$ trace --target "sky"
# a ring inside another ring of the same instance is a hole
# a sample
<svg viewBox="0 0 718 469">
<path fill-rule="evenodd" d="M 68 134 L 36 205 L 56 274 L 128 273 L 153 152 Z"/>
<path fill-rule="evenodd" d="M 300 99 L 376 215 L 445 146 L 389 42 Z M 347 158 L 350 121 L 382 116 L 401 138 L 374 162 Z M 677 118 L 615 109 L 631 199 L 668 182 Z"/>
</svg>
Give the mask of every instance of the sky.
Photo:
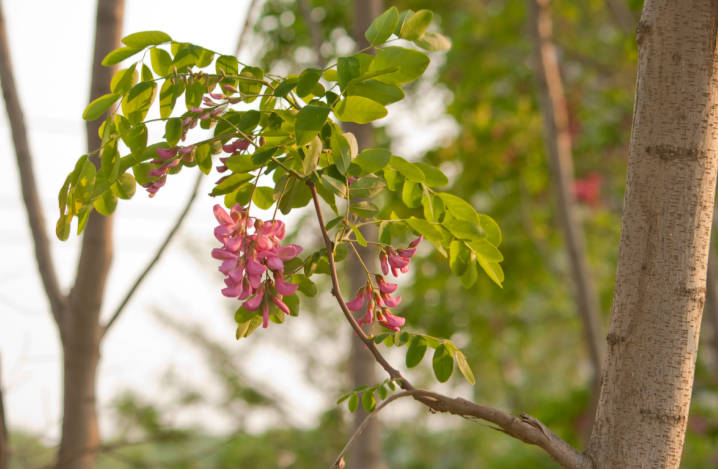
<svg viewBox="0 0 718 469">
<path fill-rule="evenodd" d="M 212 394 L 220 390 L 211 384 L 210 373 L 198 352 L 163 325 L 152 312 L 158 308 L 184 323 L 200 324 L 211 337 L 236 350 L 251 366 L 242 367 L 253 380 L 270 385 L 273 375 L 290 384 L 293 392 L 285 394 L 293 411 L 289 421 L 298 425 L 313 425 L 318 413 L 334 400 L 307 383 L 296 355 L 267 341 L 235 342 L 230 303 L 219 294 L 223 278 L 211 264 L 208 253 L 189 253 L 187 249 L 203 249 L 213 243 L 212 199 L 206 195 L 216 174 L 206 178 L 184 227 L 162 259 L 143 284 L 103 343 L 98 393 L 102 433 L 112 430 L 111 413 L 103 412 L 122 391 L 129 388 L 155 402 L 162 400 L 163 390 L 159 377 L 169 369 Z M 79 244 L 74 232 L 67 242 L 59 242 L 53 234 L 57 213 L 57 192 L 77 158 L 86 151 L 84 125 L 81 119 L 88 97 L 95 10 L 95 1 L 5 0 L 3 5 L 17 86 L 25 115 L 41 199 L 60 284 L 66 289 L 74 277 Z M 61 419 L 61 349 L 37 272 L 18 183 L 16 164 L 4 105 L 0 117 L 0 163 L 5 170 L 0 178 L 0 362 L 9 426 L 29 430 L 55 443 Z M 107 318 L 158 247 L 186 200 L 195 174 L 185 172 L 172 177 L 155 198 L 150 200 L 140 187 L 131 202 L 120 201 L 115 215 L 115 252 L 102 315 Z M 145 30 L 163 30 L 178 40 L 191 42 L 232 54 L 245 18 L 248 1 L 214 0 L 201 3 L 187 0 L 126 0 L 124 34 Z M 398 116 L 389 128 L 405 156 L 413 156 L 453 131 L 446 119 L 433 119 L 442 110 L 426 112 L 432 121 L 412 121 L 395 105 Z M 272 331 L 275 341 L 289 335 L 303 344 L 312 341 L 311 323 L 292 320 Z M 214 431 L 222 431 L 235 425 L 224 415 L 201 410 L 185 418 L 210 422 Z M 260 429 L 270 422 L 262 415 L 248 422 L 248 429 Z M 349 334 L 339 335 L 335 346 L 345 347 Z M 204 255 L 209 261 L 206 266 L 196 260 Z"/>
</svg>

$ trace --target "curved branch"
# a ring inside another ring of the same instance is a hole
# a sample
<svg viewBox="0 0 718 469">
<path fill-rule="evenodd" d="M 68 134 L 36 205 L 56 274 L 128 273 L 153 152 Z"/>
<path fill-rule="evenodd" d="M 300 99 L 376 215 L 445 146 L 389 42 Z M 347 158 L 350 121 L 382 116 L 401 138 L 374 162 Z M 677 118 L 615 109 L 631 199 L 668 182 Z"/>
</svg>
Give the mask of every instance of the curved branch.
<svg viewBox="0 0 718 469">
<path fill-rule="evenodd" d="M 593 469 L 593 463 L 589 457 L 578 452 L 539 421 L 525 413 L 516 417 L 501 410 L 477 404 L 462 398 L 453 398 L 425 390 L 417 389 L 397 370 L 390 365 L 373 342 L 360 327 L 349 310 L 340 292 L 333 250 L 334 246 L 327 232 L 316 188 L 313 182 L 307 181 L 312 197 L 320 229 L 326 248 L 332 284 L 332 292 L 347 320 L 356 334 L 391 378 L 397 381 L 406 392 L 397 394 L 402 396 L 410 394 L 418 401 L 434 411 L 485 420 L 498 426 L 501 431 L 520 440 L 540 447 L 562 466 L 567 469 Z M 342 462 L 339 457 L 334 467 L 339 468 Z M 382 407 L 389 403 L 388 399 L 379 406 Z"/>
<path fill-rule="evenodd" d="M 190 196 L 174 224 L 167 234 L 163 242 L 151 260 L 129 289 L 116 309 L 111 317 L 103 328 L 103 336 L 117 320 L 127 304 L 143 281 L 157 263 L 172 240 L 181 227 L 189 212 L 198 193 L 201 184 L 203 173 L 198 171 L 198 173 Z"/>
<path fill-rule="evenodd" d="M 254 15 L 254 11 L 258 4 L 258 0 L 251 0 L 247 10 L 245 21 L 242 29 L 240 32 L 235 48 L 235 56 L 239 56 L 240 53 L 244 47 L 250 30 L 250 25 L 252 21 Z"/>
<path fill-rule="evenodd" d="M 45 223 L 32 164 L 32 158 L 29 146 L 23 112 L 19 101 L 12 68 L 12 64 L 6 31 L 4 14 L 0 5 L 0 81 L 11 132 L 19 174 L 22 195 L 31 235 L 33 239 L 35 254 L 35 258 L 45 293 L 50 303 L 51 311 L 56 322 L 62 333 L 63 318 L 66 302 L 66 298 L 61 291 L 57 280 Z"/>
</svg>

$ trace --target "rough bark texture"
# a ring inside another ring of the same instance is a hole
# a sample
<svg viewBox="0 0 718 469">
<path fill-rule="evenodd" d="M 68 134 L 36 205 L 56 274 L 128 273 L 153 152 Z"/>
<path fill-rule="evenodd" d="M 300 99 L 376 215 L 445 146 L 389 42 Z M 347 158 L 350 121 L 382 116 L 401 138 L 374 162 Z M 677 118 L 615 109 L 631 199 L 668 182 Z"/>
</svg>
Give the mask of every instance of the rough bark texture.
<svg viewBox="0 0 718 469">
<path fill-rule="evenodd" d="M 553 29 L 548 0 L 528 0 L 531 17 L 530 22 L 534 41 L 536 76 L 539 84 L 545 139 L 553 183 L 556 192 L 560 226 L 563 234 L 570 263 L 571 275 L 574 281 L 576 307 L 581 318 L 592 367 L 594 387 L 597 394 L 604 353 L 598 301 L 588 267 L 584 237 L 576 212 L 576 203 L 573 191 L 573 166 L 572 143 L 568 119 L 568 110 L 553 35 Z"/>
<path fill-rule="evenodd" d="M 716 53 L 716 35 L 718 27 L 718 0 L 646 0 L 636 37 L 639 51 L 638 74 L 623 220 L 611 323 L 608 339 L 608 353 L 601 394 L 589 450 L 597 468 L 640 468 L 663 469 L 679 467 L 691 395 L 701 316 L 705 294 L 706 273 L 718 153 L 718 57 Z"/>
<path fill-rule="evenodd" d="M 64 388 L 62 436 L 56 466 L 63 469 L 91 469 L 94 465 L 94 452 L 99 443 L 96 408 L 96 371 L 100 356 L 100 345 L 102 334 L 99 315 L 112 256 L 112 217 L 105 217 L 93 212 L 90 216 L 83 239 L 75 282 L 69 296 L 69 313 L 66 319 L 66 329 L 63 339 L 64 365 Z M 90 101 L 109 92 L 109 86 L 115 67 L 103 67 L 100 62 L 106 54 L 120 46 L 121 29 L 124 10 L 124 0 L 99 0 L 97 8 L 96 30 L 92 70 Z M 87 138 L 88 152 L 99 148 L 101 143 L 98 132 L 101 120 L 87 122 Z"/>
<path fill-rule="evenodd" d="M 363 432 L 358 438 L 348 458 L 348 469 L 384 469 L 388 467 L 384 461 L 381 443 L 381 425 L 378 419 L 371 419 Z M 367 353 L 362 342 L 353 338 L 350 359 L 350 371 L 352 382 L 352 387 L 378 382 L 376 370 L 376 364 L 371 355 Z M 383 0 L 354 0 L 354 28 L 352 34 L 359 49 L 369 46 L 363 34 L 375 17 L 382 13 L 383 5 Z M 353 133 L 356 137 L 359 149 L 370 148 L 374 146 L 374 139 L 373 128 L 371 124 L 362 125 L 349 123 L 344 125 L 345 130 Z M 366 275 L 362 267 L 356 259 L 350 255 L 348 266 L 351 289 L 351 295 L 366 283 Z M 353 416 L 352 432 L 356 430 L 363 422 L 367 414 L 363 409 L 358 409 Z M 375 249 L 360 249 L 363 258 L 369 260 L 376 255 Z M 368 230 L 364 230 L 365 236 L 373 236 Z"/>
</svg>

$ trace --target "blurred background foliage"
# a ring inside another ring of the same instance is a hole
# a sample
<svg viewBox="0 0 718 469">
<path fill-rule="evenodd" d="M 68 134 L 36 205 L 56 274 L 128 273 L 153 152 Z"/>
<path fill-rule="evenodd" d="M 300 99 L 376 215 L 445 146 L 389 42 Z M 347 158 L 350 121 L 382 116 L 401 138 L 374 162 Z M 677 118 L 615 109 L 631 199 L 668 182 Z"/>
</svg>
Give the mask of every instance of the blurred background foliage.
<svg viewBox="0 0 718 469">
<path fill-rule="evenodd" d="M 453 339 L 465 352 L 477 377 L 477 385 L 469 390 L 457 379 L 451 381 L 477 402 L 534 415 L 571 443 L 583 448 L 590 423 L 590 369 L 580 321 L 573 301 L 570 271 L 557 220 L 537 98 L 525 2 L 516 0 L 447 0 L 441 1 L 386 1 L 387 7 L 434 10 L 437 27 L 454 42 L 450 51 L 432 56 L 432 73 L 406 91 L 409 103 L 389 114 L 391 119 L 403 113 L 406 126 L 376 127 L 377 143 L 406 155 L 400 144 L 434 120 L 450 118 L 452 130 L 433 137 L 434 145 L 415 156 L 440 166 L 450 177 L 450 190 L 472 201 L 477 210 L 496 218 L 503 231 L 506 281 L 502 290 L 482 274 L 476 286 L 464 291 L 441 255 L 424 247 L 412 270 L 414 277 L 401 286 L 408 329 Z M 205 354 L 220 385 L 222 398 L 208 403 L 201 390 L 184 389 L 179 381 L 167 380 L 168 393 L 174 397 L 160 406 L 129 392 L 117 400 L 113 410 L 119 432 L 108 439 L 97 467 L 230 468 L 327 468 L 346 441 L 349 418 L 346 409 L 330 404 L 347 386 L 346 363 L 335 363 L 330 373 L 320 372 L 323 352 L 282 334 L 280 341 L 302 359 L 311 382 L 328 395 L 329 404 L 314 428 L 298 428 L 284 418 L 293 410 L 281 408 L 281 393 L 247 379 L 235 354 L 202 336 L 200 329 L 173 324 L 181 340 Z M 554 0 L 552 10 L 573 135 L 577 194 L 592 274 L 600 299 L 605 334 L 613 289 L 637 60 L 633 30 L 625 24 L 637 21 L 642 2 L 629 0 L 628 19 L 610 9 L 604 0 Z M 383 441 L 387 464 L 393 469 L 526 468 L 556 467 L 545 454 L 479 423 L 453 418 L 434 426 L 435 418 L 419 407 L 410 419 L 384 419 Z M 253 59 L 282 74 L 313 63 L 331 63 L 334 57 L 354 50 L 351 34 L 353 3 L 349 0 L 266 0 L 256 21 Z M 695 392 L 682 468 L 705 468 L 718 466 L 718 378 L 708 363 L 712 358 L 704 346 L 697 368 Z M 203 428 L 175 424 L 170 417 L 175 409 L 201 403 L 236 415 L 237 431 L 219 437 Z M 41 467 L 51 461 L 52 453 L 35 436 L 15 433 L 13 468 Z M 304 304 L 320 338 L 336 339 L 336 328 L 345 328 L 331 302 L 318 297 Z M 248 433 L 242 418 L 254 412 L 273 412 L 277 424 L 259 433 Z M 423 384 L 432 385 L 427 367 Z M 271 340 L 268 333 L 251 340 Z M 396 211 L 407 211 L 397 202 Z"/>
</svg>

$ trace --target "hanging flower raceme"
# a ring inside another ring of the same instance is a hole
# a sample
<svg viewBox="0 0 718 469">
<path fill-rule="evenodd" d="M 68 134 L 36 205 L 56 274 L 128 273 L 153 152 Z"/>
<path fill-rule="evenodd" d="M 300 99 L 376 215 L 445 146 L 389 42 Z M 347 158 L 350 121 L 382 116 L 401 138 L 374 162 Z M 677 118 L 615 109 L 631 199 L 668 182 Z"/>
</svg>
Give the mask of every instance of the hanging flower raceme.
<svg viewBox="0 0 718 469">
<path fill-rule="evenodd" d="M 263 328 L 268 326 L 270 308 L 272 304 L 285 313 L 290 314 L 288 306 L 282 301 L 282 297 L 292 295 L 299 286 L 284 280 L 284 263 L 298 255 L 303 250 L 300 246 L 293 244 L 281 246 L 280 241 L 285 237 L 285 224 L 278 220 L 263 221 L 249 216 L 247 209 L 236 204 L 232 207 L 229 213 L 219 205 L 214 205 L 214 214 L 219 224 L 214 231 L 215 236 L 223 246 L 212 250 L 212 257 L 222 261 L 219 270 L 227 276 L 224 281 L 226 286 L 222 291 L 223 296 L 245 300 L 242 306 L 251 312 L 260 308 L 263 316 Z"/>
<path fill-rule="evenodd" d="M 409 265 L 411 258 L 416 252 L 416 248 L 423 238 L 423 236 L 420 236 L 410 243 L 408 248 L 395 250 L 394 248 L 390 247 L 382 250 L 379 255 L 381 268 L 384 275 L 389 275 L 390 268 L 394 277 L 398 277 L 399 273 L 407 273 L 409 269 Z"/>
<path fill-rule="evenodd" d="M 389 309 L 398 306 L 402 300 L 400 296 L 391 297 L 390 294 L 395 292 L 398 286 L 397 284 L 386 282 L 382 276 L 377 274 L 375 278 L 378 286 L 378 290 L 369 284 L 359 289 L 354 299 L 346 303 L 348 308 L 352 311 L 357 312 L 363 310 L 366 305 L 366 312 L 358 321 L 358 325 L 371 324 L 374 318 L 381 324 L 388 329 L 396 331 L 405 324 L 405 318 L 392 315 Z"/>
<path fill-rule="evenodd" d="M 194 160 L 194 146 L 190 145 L 185 147 L 156 148 L 157 157 L 150 162 L 156 166 L 148 172 L 147 176 L 154 179 L 142 185 L 153 198 L 154 196 L 165 184 L 168 171 L 172 168 L 177 166 L 182 162 L 191 164 Z"/>
</svg>

